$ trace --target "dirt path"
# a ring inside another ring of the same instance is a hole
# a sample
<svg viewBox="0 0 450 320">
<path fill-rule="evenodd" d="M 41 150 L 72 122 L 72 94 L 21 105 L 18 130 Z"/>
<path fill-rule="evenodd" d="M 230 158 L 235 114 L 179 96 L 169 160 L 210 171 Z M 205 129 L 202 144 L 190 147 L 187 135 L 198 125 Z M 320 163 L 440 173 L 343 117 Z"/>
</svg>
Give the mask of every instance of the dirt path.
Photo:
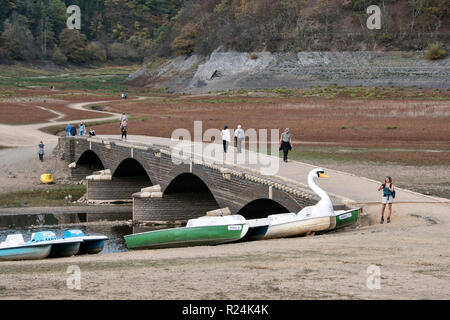
<svg viewBox="0 0 450 320">
<path fill-rule="evenodd" d="M 0 146 L 9 147 L 18 147 L 37 146 L 41 140 L 46 144 L 56 144 L 57 140 L 57 136 L 45 133 L 39 130 L 52 125 L 78 124 L 81 122 L 100 120 L 105 121 L 117 119 L 120 119 L 120 114 L 116 113 L 100 111 L 95 111 L 98 113 L 103 113 L 108 116 L 100 118 L 88 119 L 82 119 L 66 121 L 60 121 L 44 122 L 35 124 L 21 125 L 10 125 L 0 124 Z M 66 107 L 73 109 L 86 111 L 85 107 L 94 104 L 102 104 L 112 102 L 112 100 L 108 101 L 85 102 L 70 104 Z M 58 113 L 60 117 L 64 115 Z"/>
</svg>

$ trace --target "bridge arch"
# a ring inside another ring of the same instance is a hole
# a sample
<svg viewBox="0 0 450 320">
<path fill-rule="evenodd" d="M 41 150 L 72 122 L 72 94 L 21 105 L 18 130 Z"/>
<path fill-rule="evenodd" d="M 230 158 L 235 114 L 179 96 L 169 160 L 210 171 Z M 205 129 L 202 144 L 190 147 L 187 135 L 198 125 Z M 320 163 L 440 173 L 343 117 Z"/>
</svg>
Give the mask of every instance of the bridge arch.
<svg viewBox="0 0 450 320">
<path fill-rule="evenodd" d="M 239 210 L 237 214 L 241 215 L 248 219 L 264 218 L 271 214 L 286 213 L 290 212 L 288 209 L 276 201 L 266 198 L 261 198 L 252 201 L 247 204 Z"/>
<path fill-rule="evenodd" d="M 73 178 L 78 179 L 83 179 L 87 176 L 92 174 L 93 172 L 105 169 L 103 162 L 100 158 L 94 151 L 90 150 L 85 150 L 81 155 L 76 162 L 76 167 L 72 169 L 71 174 Z"/>
<path fill-rule="evenodd" d="M 138 192 L 143 188 L 153 185 L 152 181 L 144 168 L 140 162 L 132 158 L 124 158 L 117 166 L 114 171 L 112 169 L 112 178 L 108 181 L 89 181 L 89 190 L 90 198 L 102 200 L 132 200 L 132 194 Z M 94 187 L 95 189 L 95 196 L 94 193 Z"/>
<path fill-rule="evenodd" d="M 198 175 L 188 172 L 180 173 L 174 178 L 171 181 L 165 189 L 162 197 L 171 201 L 178 210 L 182 208 L 186 217 L 193 218 L 205 215 L 207 211 L 218 209 L 219 205 L 210 189 L 204 181 Z"/>
<path fill-rule="evenodd" d="M 121 161 L 112 174 L 113 178 L 133 177 L 137 179 L 139 178 L 143 180 L 148 180 L 151 184 L 151 180 L 147 172 L 143 166 L 140 162 L 133 158 L 126 158 Z"/>
</svg>

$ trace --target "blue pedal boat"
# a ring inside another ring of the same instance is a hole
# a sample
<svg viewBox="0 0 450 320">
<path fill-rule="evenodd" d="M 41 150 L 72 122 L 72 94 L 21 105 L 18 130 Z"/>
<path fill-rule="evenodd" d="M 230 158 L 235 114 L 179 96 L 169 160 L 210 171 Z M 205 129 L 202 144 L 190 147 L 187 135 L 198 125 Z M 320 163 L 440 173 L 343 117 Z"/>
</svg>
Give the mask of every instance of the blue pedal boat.
<svg viewBox="0 0 450 320">
<path fill-rule="evenodd" d="M 64 233 L 63 239 L 81 239 L 82 241 L 79 248 L 78 255 L 85 254 L 96 254 L 102 251 L 104 247 L 105 240 L 108 240 L 108 237 L 103 235 L 96 235 L 88 236 L 84 234 L 84 232 L 78 229 L 74 229 L 68 230 Z"/>
<path fill-rule="evenodd" d="M 79 250 L 82 240 L 80 239 L 65 239 L 57 238 L 55 233 L 51 231 L 42 231 L 40 232 L 33 233 L 31 239 L 30 243 L 47 243 L 51 245 L 51 251 L 49 255 L 50 258 L 57 257 L 69 257 L 77 254 Z"/>
<path fill-rule="evenodd" d="M 44 242 L 30 242 L 32 241 L 25 242 L 22 234 L 15 234 L 7 236 L 6 240 L 0 243 L 0 261 L 28 260 L 32 260 L 43 259 L 47 258 L 50 254 L 52 248 L 51 244 Z"/>
</svg>

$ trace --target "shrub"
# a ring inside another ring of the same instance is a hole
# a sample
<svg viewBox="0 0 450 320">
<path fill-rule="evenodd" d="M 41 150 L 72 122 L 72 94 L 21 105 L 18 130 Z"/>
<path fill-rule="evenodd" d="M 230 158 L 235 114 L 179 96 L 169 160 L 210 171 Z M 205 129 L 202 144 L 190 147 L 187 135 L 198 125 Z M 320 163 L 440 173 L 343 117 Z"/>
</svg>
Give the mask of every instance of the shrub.
<svg viewBox="0 0 450 320">
<path fill-rule="evenodd" d="M 90 61 L 95 62 L 105 62 L 107 58 L 106 50 L 105 49 L 100 43 L 96 42 L 91 42 L 86 48 L 86 54 Z"/>
<path fill-rule="evenodd" d="M 438 42 L 437 42 L 430 44 L 426 49 L 426 55 L 427 59 L 432 60 L 436 60 L 445 58 L 447 54 L 446 51 L 443 46 L 442 43 Z"/>
<path fill-rule="evenodd" d="M 86 36 L 75 29 L 65 29 L 60 33 L 59 37 L 60 41 L 60 45 L 63 52 L 69 60 L 75 63 L 84 63 L 88 61 L 88 58 L 86 52 L 86 44 L 87 46 Z"/>
<path fill-rule="evenodd" d="M 126 45 L 126 44 L 115 42 L 109 46 L 108 51 L 109 55 L 112 60 L 119 61 L 124 60 L 133 61 L 138 59 L 138 55 L 136 51 L 132 48 Z"/>
<path fill-rule="evenodd" d="M 59 47 L 54 47 L 52 56 L 52 60 L 55 64 L 60 65 L 65 65 L 67 62 L 67 57 L 64 55 Z"/>
</svg>

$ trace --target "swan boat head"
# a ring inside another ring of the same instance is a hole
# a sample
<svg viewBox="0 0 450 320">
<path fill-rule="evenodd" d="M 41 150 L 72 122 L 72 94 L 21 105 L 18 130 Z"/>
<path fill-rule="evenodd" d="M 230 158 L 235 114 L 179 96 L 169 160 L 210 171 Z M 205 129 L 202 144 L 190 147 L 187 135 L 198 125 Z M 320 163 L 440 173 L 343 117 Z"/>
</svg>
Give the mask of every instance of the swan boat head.
<svg viewBox="0 0 450 320">
<path fill-rule="evenodd" d="M 333 216 L 334 212 L 332 203 L 327 193 L 316 184 L 315 179 L 325 178 L 329 178 L 329 176 L 325 174 L 324 170 L 320 168 L 315 168 L 309 172 L 308 177 L 308 184 L 311 189 L 320 197 L 320 201 L 316 205 L 303 208 L 298 214 L 307 218 L 319 217 L 328 216 Z"/>
</svg>

